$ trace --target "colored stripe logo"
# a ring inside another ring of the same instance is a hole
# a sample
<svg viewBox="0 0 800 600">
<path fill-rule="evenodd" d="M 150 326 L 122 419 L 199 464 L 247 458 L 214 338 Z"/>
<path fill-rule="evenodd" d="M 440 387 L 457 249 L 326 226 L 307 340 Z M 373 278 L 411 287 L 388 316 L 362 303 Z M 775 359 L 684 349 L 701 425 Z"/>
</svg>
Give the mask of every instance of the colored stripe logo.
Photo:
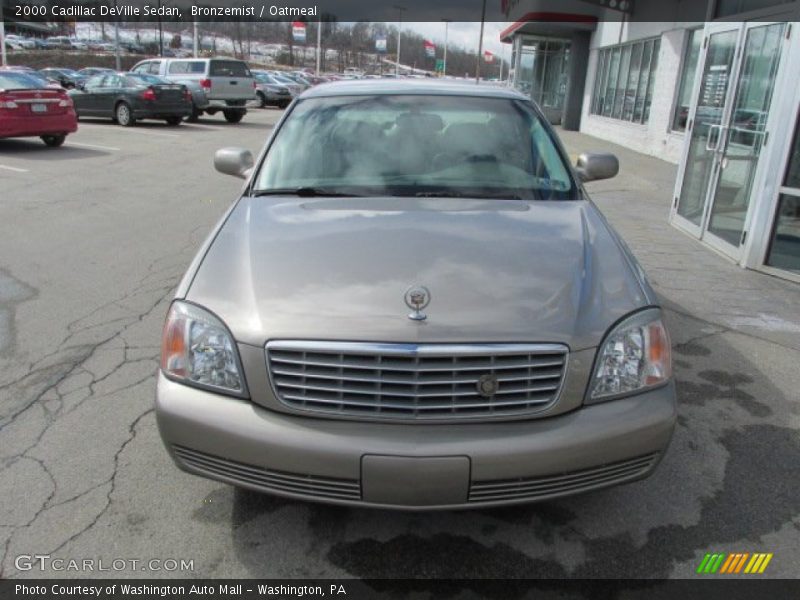
<svg viewBox="0 0 800 600">
<path fill-rule="evenodd" d="M 704 557 L 697 569 L 697 574 L 762 574 L 766 569 L 773 556 L 773 553 L 707 553 Z"/>
</svg>

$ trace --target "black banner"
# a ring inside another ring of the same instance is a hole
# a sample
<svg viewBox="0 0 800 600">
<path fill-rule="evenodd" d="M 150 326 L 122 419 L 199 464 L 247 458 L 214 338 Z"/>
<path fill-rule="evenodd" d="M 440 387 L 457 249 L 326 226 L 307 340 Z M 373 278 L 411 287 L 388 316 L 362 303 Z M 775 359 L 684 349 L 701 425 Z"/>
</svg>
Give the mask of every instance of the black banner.
<svg viewBox="0 0 800 600">
<path fill-rule="evenodd" d="M 72 579 L 50 580 L 0 580 L 0 599 L 83 600 L 93 599 L 112 600 L 147 598 L 183 599 L 220 598 L 235 600 L 318 598 L 360 600 L 379 598 L 449 599 L 472 598 L 485 598 L 493 600 L 550 599 L 625 600 L 641 598 L 651 600 L 697 599 L 710 600 L 749 600 L 763 598 L 774 600 L 796 600 L 800 595 L 800 580 L 776 580 L 753 577 L 685 580 L 389 580 L 321 579 L 309 580 L 188 580 L 184 579 L 140 580 L 76 580 Z"/>
<path fill-rule="evenodd" d="M 439 22 L 443 20 L 462 22 L 511 22 L 518 20 L 539 20 L 591 25 L 599 21 L 639 20 L 656 21 L 659 17 L 650 13 L 638 13 L 633 0 L 441 0 L 434 2 L 427 0 L 148 0 L 0 0 L 5 21 L 57 22 L 66 23 L 78 22 L 121 21 L 207 22 L 226 21 L 251 22 L 316 20 L 346 22 L 368 21 L 373 22 Z M 681 20 L 678 0 L 664 0 L 665 5 L 674 1 L 677 10 L 668 12 L 671 18 Z M 687 20 L 696 21 L 696 16 L 687 16 Z"/>
</svg>

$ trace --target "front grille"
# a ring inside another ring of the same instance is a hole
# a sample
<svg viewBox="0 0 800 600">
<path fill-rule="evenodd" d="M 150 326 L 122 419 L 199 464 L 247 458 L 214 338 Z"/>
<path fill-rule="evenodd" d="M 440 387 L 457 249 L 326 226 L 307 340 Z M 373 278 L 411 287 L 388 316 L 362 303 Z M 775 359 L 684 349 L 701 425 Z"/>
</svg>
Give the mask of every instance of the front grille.
<svg viewBox="0 0 800 600">
<path fill-rule="evenodd" d="M 647 455 L 577 471 L 538 477 L 504 480 L 475 481 L 471 483 L 469 497 L 470 503 L 518 500 L 529 500 L 577 493 L 609 486 L 636 478 L 652 468 L 658 457 L 658 452 Z"/>
<path fill-rule="evenodd" d="M 528 345 L 506 344 L 446 345 L 380 344 L 341 342 L 272 341 L 267 344 L 267 361 L 272 384 L 278 400 L 292 409 L 362 417 L 394 419 L 428 419 L 475 418 L 524 414 L 542 410 L 556 401 L 566 372 L 567 349 L 564 345 L 548 344 Z M 479 382 L 484 386 L 479 394 Z"/>
<path fill-rule="evenodd" d="M 312 475 L 291 473 L 267 469 L 208 454 L 178 445 L 173 445 L 172 449 L 176 456 L 187 465 L 202 473 L 213 477 L 217 476 L 241 484 L 267 491 L 281 491 L 322 498 L 361 500 L 360 481 L 323 477 Z"/>
</svg>

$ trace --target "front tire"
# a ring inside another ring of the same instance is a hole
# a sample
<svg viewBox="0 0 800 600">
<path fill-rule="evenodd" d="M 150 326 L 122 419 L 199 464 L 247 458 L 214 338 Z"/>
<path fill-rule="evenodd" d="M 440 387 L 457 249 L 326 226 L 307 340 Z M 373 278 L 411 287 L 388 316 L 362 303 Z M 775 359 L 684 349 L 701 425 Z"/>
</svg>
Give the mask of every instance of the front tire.
<svg viewBox="0 0 800 600">
<path fill-rule="evenodd" d="M 227 122 L 232 123 L 239 123 L 242 119 L 244 115 L 241 111 L 224 111 L 224 116 Z"/>
<path fill-rule="evenodd" d="M 133 116 L 130 106 L 125 102 L 119 102 L 115 109 L 115 117 L 118 124 L 125 127 L 129 127 L 135 125 L 135 119 Z"/>
<path fill-rule="evenodd" d="M 170 117 L 166 119 L 166 123 L 170 126 L 178 126 L 180 125 L 182 121 L 182 117 Z"/>
<path fill-rule="evenodd" d="M 258 93 L 257 91 L 258 104 L 259 108 L 263 109 L 267 107 L 267 99 L 265 95 L 265 94 L 259 91 Z"/>
<path fill-rule="evenodd" d="M 66 137 L 64 133 L 59 135 L 47 135 L 41 136 L 42 141 L 49 147 L 58 147 L 64 144 Z"/>
</svg>

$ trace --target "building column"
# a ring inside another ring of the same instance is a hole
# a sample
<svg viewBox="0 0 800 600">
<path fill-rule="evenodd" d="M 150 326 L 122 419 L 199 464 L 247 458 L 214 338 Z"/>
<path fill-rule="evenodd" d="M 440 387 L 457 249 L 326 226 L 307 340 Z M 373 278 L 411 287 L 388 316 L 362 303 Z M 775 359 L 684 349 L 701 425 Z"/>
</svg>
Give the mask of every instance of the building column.
<svg viewBox="0 0 800 600">
<path fill-rule="evenodd" d="M 590 52 L 590 44 L 591 32 L 585 31 L 577 31 L 572 33 L 568 71 L 568 81 L 562 120 L 562 125 L 565 130 L 580 131 L 581 118 Z"/>
</svg>

